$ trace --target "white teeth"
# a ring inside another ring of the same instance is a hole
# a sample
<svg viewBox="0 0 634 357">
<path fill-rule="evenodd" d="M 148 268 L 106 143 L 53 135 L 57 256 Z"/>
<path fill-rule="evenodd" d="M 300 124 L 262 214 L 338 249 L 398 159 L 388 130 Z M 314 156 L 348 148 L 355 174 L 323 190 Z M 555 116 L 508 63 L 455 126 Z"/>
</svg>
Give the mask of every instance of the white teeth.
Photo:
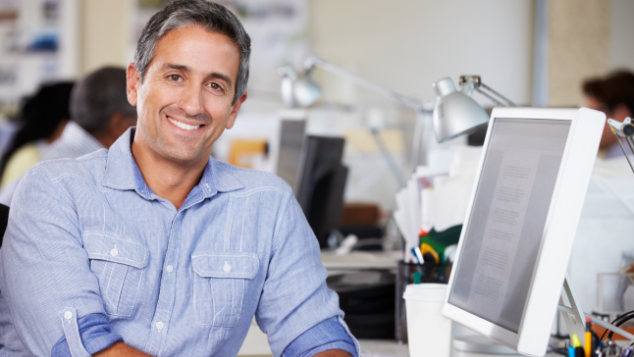
<svg viewBox="0 0 634 357">
<path fill-rule="evenodd" d="M 201 127 L 201 125 L 194 126 L 183 123 L 172 119 L 168 117 L 168 120 L 180 128 L 186 130 L 193 130 L 197 129 Z"/>
</svg>

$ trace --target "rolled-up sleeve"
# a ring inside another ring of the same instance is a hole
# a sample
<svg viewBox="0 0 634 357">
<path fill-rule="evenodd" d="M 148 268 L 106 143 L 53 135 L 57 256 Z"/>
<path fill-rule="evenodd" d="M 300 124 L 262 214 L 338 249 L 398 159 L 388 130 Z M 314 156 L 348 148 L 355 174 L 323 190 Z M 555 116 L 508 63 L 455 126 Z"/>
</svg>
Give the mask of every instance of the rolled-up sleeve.
<svg viewBox="0 0 634 357">
<path fill-rule="evenodd" d="M 268 335 L 269 343 L 274 356 L 288 355 L 295 356 L 291 351 L 301 351 L 301 353 L 323 346 L 329 342 L 344 341 L 337 337 L 332 341 L 319 337 L 312 333 L 308 333 L 305 338 L 300 338 L 295 346 L 290 344 L 301 336 L 312 329 L 325 321 L 335 321 L 346 334 L 356 353 L 351 354 L 359 356 L 358 343 L 348 331 L 342 319 L 343 313 L 339 308 L 338 296 L 326 286 L 327 273 L 321 262 L 319 245 L 299 205 L 292 195 L 289 195 L 276 224 L 270 261 L 264 287 L 256 313 L 256 320 L 262 331 Z M 291 350 L 284 351 L 291 345 Z"/>
<path fill-rule="evenodd" d="M 82 317 L 93 314 L 105 314 L 97 279 L 91 271 L 88 256 L 83 247 L 77 214 L 72 198 L 57 179 L 51 178 L 46 170 L 46 164 L 39 164 L 26 173 L 18 187 L 13 200 L 8 225 L 0 255 L 0 288 L 10 311 L 13 325 L 23 343 L 33 355 L 40 356 L 50 355 L 52 348 L 62 337 L 66 339 L 73 356 L 88 355 L 81 341 L 78 322 Z"/>
<path fill-rule="evenodd" d="M 324 351 L 337 349 L 347 352 L 354 357 L 359 356 L 354 339 L 347 329 L 345 329 L 338 317 L 333 317 L 318 324 L 305 332 L 293 341 L 284 351 L 283 357 L 308 357 Z"/>
<path fill-rule="evenodd" d="M 116 342 L 123 340 L 121 336 L 112 332 L 106 316 L 101 314 L 91 314 L 81 318 L 77 323 L 77 329 L 79 333 L 75 335 L 74 330 L 70 333 L 66 333 L 53 347 L 51 353 L 51 357 L 73 357 L 70 351 L 71 346 L 75 345 L 74 351 L 84 349 L 88 355 L 92 355 L 105 349 Z M 65 326 L 74 328 L 72 318 L 72 309 L 67 309 L 64 313 L 64 322 Z M 66 339 L 68 335 L 72 340 Z M 71 312 L 71 314 L 66 314 L 66 312 Z M 77 346 L 80 342 L 82 346 Z"/>
</svg>

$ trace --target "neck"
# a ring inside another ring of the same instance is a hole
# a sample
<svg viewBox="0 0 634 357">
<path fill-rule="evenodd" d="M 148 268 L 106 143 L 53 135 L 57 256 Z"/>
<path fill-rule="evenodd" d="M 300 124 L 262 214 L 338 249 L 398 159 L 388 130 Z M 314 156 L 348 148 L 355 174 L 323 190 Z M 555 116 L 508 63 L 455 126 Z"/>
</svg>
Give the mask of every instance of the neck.
<svg viewBox="0 0 634 357">
<path fill-rule="evenodd" d="M 178 209 L 182 206 L 185 200 L 191 191 L 199 182 L 208 160 L 200 160 L 190 163 L 183 163 L 170 161 L 162 157 L 145 145 L 138 142 L 136 137 L 131 148 L 132 154 L 138 166 L 147 185 L 153 190 L 156 195 L 169 201 Z"/>
</svg>

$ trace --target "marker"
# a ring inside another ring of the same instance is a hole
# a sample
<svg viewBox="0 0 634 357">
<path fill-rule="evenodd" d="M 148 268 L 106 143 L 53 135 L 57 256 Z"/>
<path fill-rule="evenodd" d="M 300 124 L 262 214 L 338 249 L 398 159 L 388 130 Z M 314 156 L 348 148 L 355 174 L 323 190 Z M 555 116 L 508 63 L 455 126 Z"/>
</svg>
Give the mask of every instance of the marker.
<svg viewBox="0 0 634 357">
<path fill-rule="evenodd" d="M 575 357 L 583 357 L 585 356 L 585 352 L 577 335 L 573 333 L 572 338 L 572 344 L 575 350 Z"/>
<path fill-rule="evenodd" d="M 585 334 L 585 344 L 584 349 L 585 353 L 585 357 L 591 357 L 592 343 L 591 325 L 591 321 L 590 317 L 586 317 L 586 322 L 585 329 L 586 327 Z"/>
<path fill-rule="evenodd" d="M 571 346 L 569 346 L 568 349 L 568 357 L 575 357 L 575 347 Z"/>
<path fill-rule="evenodd" d="M 421 275 L 420 271 L 415 271 L 413 274 L 414 280 L 414 284 L 421 284 Z"/>
</svg>

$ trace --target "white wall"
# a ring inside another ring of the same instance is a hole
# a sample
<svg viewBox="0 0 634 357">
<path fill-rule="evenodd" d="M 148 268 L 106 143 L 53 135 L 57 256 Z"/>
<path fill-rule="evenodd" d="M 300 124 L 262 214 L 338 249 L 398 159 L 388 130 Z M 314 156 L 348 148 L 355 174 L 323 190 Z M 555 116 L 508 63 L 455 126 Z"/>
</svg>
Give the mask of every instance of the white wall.
<svg viewBox="0 0 634 357">
<path fill-rule="evenodd" d="M 609 47 L 609 63 L 610 69 L 628 69 L 634 71 L 634 1 L 628 0 L 612 0 L 611 15 L 611 39 Z"/>
<path fill-rule="evenodd" d="M 79 72 L 83 75 L 108 65 L 127 67 L 129 60 L 129 45 L 133 30 L 133 19 L 136 2 L 132 0 L 91 0 L 89 1 L 81 1 L 81 9 L 80 14 L 81 18 L 80 57 L 80 68 Z"/>
<path fill-rule="evenodd" d="M 533 0 L 482 0 L 478 1 L 460 0 L 443 1 L 425 0 L 310 0 L 311 14 L 310 36 L 313 52 L 330 61 L 387 86 L 400 93 L 428 101 L 435 99 L 431 85 L 437 80 L 450 75 L 456 82 L 461 74 L 480 74 L 484 82 L 519 103 L 530 103 L 531 87 L 533 12 Z M 354 101 L 355 89 L 334 79 L 329 75 L 322 74 L 327 89 L 342 101 Z"/>
</svg>

